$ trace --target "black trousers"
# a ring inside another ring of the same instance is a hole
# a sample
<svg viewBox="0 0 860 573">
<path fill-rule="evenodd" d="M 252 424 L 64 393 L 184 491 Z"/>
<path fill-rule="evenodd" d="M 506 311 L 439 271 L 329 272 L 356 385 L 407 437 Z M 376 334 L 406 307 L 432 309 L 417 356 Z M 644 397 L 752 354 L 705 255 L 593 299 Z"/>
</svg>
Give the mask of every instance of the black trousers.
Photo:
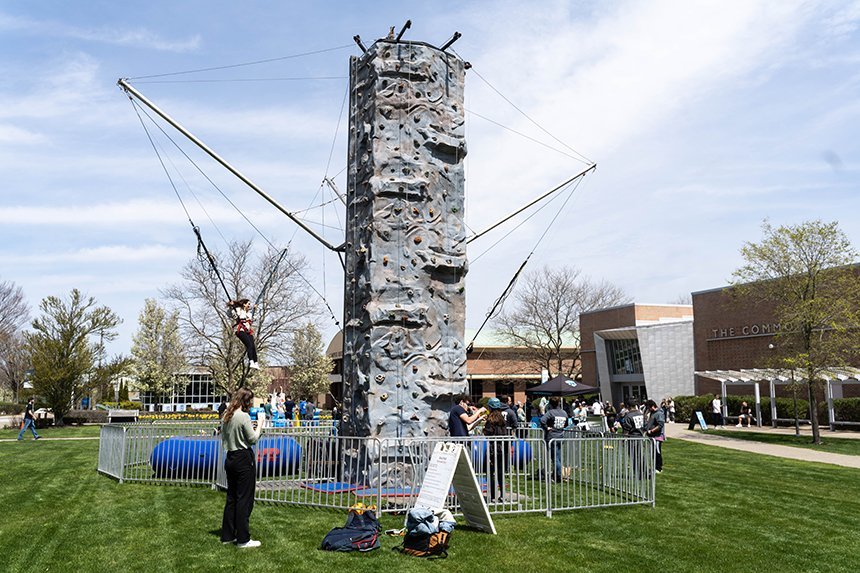
<svg viewBox="0 0 860 573">
<path fill-rule="evenodd" d="M 505 447 L 508 443 L 504 442 L 495 443 L 493 442 L 488 442 L 488 457 L 489 459 L 487 477 L 488 475 L 488 491 L 490 500 L 496 500 L 496 488 L 500 497 L 504 496 L 504 479 L 507 468 L 507 457 Z"/>
<path fill-rule="evenodd" d="M 253 336 L 247 332 L 243 331 L 237 331 L 236 336 L 241 340 L 245 347 L 247 355 L 250 361 L 257 362 L 257 353 L 255 343 Z"/>
<path fill-rule="evenodd" d="M 221 541 L 227 542 L 235 539 L 239 543 L 244 543 L 250 540 L 249 519 L 253 508 L 256 479 L 256 470 L 253 449 L 227 451 L 225 466 L 227 478 L 227 494 L 222 523 Z"/>
</svg>

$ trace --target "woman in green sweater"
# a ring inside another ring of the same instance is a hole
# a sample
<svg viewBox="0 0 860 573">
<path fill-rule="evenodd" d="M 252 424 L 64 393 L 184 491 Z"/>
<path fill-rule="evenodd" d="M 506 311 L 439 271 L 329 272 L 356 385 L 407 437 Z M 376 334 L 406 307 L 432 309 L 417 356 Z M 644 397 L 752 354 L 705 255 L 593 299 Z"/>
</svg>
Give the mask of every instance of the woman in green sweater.
<svg viewBox="0 0 860 573">
<path fill-rule="evenodd" d="M 225 508 L 223 514 L 221 538 L 222 543 L 234 543 L 241 548 L 252 548 L 262 545 L 259 541 L 251 539 L 249 531 L 249 519 L 253 506 L 256 481 L 256 467 L 254 455 L 251 446 L 257 442 L 261 434 L 263 424 L 260 418 L 265 415 L 261 409 L 255 430 L 248 412 L 254 396 L 250 390 L 241 387 L 234 395 L 223 416 L 221 437 L 223 446 L 227 452 L 225 464 L 228 485 Z"/>
</svg>

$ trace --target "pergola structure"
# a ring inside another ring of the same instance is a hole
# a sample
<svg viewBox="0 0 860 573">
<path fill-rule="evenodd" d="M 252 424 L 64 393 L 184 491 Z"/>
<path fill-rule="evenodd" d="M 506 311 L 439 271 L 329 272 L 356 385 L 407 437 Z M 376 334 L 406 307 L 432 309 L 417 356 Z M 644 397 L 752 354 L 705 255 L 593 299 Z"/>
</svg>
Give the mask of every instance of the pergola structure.
<svg viewBox="0 0 860 573">
<path fill-rule="evenodd" d="M 799 371 L 788 369 L 742 369 L 734 370 L 695 371 L 696 375 L 719 381 L 721 385 L 722 395 L 726 395 L 727 385 L 754 385 L 755 391 L 755 408 L 757 425 L 761 428 L 761 415 L 760 384 L 764 382 L 769 383 L 770 397 L 775 397 L 776 386 L 780 384 L 788 384 L 802 382 L 806 382 L 806 378 L 798 375 Z M 833 403 L 833 385 L 854 382 L 860 382 L 860 368 L 852 367 L 834 367 L 825 369 L 818 374 L 825 383 L 825 387 L 828 412 L 829 427 L 831 431 L 835 430 L 835 411 Z M 776 426 L 777 420 L 776 401 L 771 399 L 771 412 L 772 426 Z M 722 406 L 723 416 L 727 416 L 727 406 L 725 400 Z M 840 422 L 846 424 L 851 422 Z"/>
</svg>

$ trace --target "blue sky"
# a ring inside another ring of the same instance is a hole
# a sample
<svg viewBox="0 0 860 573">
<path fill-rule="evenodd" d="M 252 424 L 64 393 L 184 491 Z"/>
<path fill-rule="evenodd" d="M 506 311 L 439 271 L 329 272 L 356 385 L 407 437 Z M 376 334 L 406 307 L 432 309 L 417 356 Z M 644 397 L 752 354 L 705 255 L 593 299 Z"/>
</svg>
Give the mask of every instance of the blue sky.
<svg viewBox="0 0 860 573">
<path fill-rule="evenodd" d="M 642 303 L 672 302 L 682 294 L 723 285 L 738 265 L 741 243 L 758 239 L 763 218 L 778 226 L 815 218 L 836 221 L 860 247 L 860 31 L 860 2 L 326 2 L 155 2 L 0 2 L 0 278 L 21 285 L 34 311 L 42 298 L 79 288 L 115 310 L 124 319 L 113 352 L 127 352 L 144 300 L 178 279 L 181 268 L 196 252 L 187 219 L 116 79 L 226 66 L 336 48 L 316 55 L 198 73 L 135 80 L 134 84 L 289 209 L 302 210 L 332 196 L 319 186 L 326 173 L 345 187 L 346 118 L 340 116 L 355 33 L 369 43 L 412 18 L 407 37 L 440 45 L 456 30 L 464 35 L 453 48 L 475 66 L 467 78 L 467 223 L 476 231 L 583 168 L 561 142 L 599 164 L 563 207 L 561 198 L 484 254 L 512 225 L 470 245 L 467 327 L 474 328 L 560 208 L 560 216 L 538 248 L 529 268 L 562 264 L 578 266 L 589 276 L 617 283 Z M 197 158 L 201 166 L 274 243 L 292 242 L 311 264 L 308 276 L 340 313 L 340 264 L 276 211 L 216 165 Z M 224 239 L 260 238 L 235 210 L 172 152 L 189 185 L 179 187 L 212 249 L 224 249 Z M 331 207 L 305 214 L 332 242 L 340 243 L 338 213 Z M 500 98 L 496 89 L 529 117 Z"/>
</svg>

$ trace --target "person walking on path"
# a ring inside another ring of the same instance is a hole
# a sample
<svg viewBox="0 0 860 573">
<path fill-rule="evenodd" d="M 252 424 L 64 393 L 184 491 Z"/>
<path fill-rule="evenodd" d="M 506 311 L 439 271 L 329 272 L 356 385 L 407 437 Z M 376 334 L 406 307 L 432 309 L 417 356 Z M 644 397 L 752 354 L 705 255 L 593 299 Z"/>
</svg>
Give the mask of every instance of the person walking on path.
<svg viewBox="0 0 860 573">
<path fill-rule="evenodd" d="M 31 430 L 35 440 L 42 438 L 37 433 L 35 428 L 34 397 L 29 397 L 25 410 L 23 424 L 17 438 L 19 441 L 23 440 L 23 436 L 28 428 Z"/>
<path fill-rule="evenodd" d="M 262 430 L 265 414 L 262 410 L 258 411 L 257 428 L 253 427 L 249 413 L 253 397 L 252 391 L 241 387 L 234 395 L 222 421 L 222 444 L 227 453 L 225 464 L 227 480 L 227 496 L 222 520 L 221 543 L 234 543 L 240 548 L 251 548 L 261 546 L 260 541 L 251 539 L 249 529 L 249 520 L 253 507 L 256 482 L 256 466 L 254 454 L 251 446 L 259 440 Z"/>
<path fill-rule="evenodd" d="M 656 458 L 655 469 L 657 473 L 661 473 L 663 465 L 662 448 L 662 444 L 665 439 L 665 414 L 652 399 L 645 402 L 646 410 L 650 412 L 650 415 L 644 429 L 644 435 L 655 440 Z"/>
</svg>

